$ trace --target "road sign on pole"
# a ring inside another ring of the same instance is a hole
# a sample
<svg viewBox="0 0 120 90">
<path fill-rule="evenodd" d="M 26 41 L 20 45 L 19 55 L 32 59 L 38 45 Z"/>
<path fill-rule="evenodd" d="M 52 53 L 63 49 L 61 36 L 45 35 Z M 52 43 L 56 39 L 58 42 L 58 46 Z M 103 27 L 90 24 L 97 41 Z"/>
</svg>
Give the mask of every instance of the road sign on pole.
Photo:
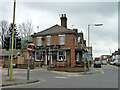
<svg viewBox="0 0 120 90">
<path fill-rule="evenodd" d="M 28 45 L 27 47 L 28 55 L 28 65 L 27 76 L 27 80 L 29 80 L 29 69 L 30 57 L 30 53 L 32 53 L 32 45 Z"/>
<path fill-rule="evenodd" d="M 28 45 L 27 50 L 29 54 L 32 53 L 32 45 Z"/>
</svg>

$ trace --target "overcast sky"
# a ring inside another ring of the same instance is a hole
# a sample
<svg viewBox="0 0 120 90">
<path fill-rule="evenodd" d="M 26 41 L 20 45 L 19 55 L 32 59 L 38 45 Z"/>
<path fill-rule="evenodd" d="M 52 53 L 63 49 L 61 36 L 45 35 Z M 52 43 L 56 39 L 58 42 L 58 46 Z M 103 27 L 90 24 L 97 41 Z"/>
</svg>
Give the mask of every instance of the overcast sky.
<svg viewBox="0 0 120 90">
<path fill-rule="evenodd" d="M 68 19 L 67 22 L 68 23 L 67 26 L 69 29 L 77 28 L 80 33 L 82 31 L 84 34 L 84 39 L 86 39 L 87 41 L 88 35 L 87 37 L 88 24 L 96 24 L 101 23 L 104 25 L 102 26 L 91 26 L 90 29 L 90 42 L 93 47 L 93 52 L 94 56 L 98 57 L 101 55 L 109 55 L 110 53 L 110 48 L 112 52 L 113 52 L 118 49 L 118 3 L 116 2 L 17 2 L 16 7 L 16 18 L 15 20 L 16 24 L 19 24 L 28 20 L 31 20 L 34 27 L 34 32 L 38 32 L 57 24 L 61 25 L 60 20 L 60 14 L 66 14 Z M 13 12 L 13 3 L 11 2 L 1 2 L 0 5 L 0 20 L 5 20 L 9 22 L 10 23 L 12 22 Z M 37 26 L 39 26 L 39 31 L 37 30 Z"/>
</svg>

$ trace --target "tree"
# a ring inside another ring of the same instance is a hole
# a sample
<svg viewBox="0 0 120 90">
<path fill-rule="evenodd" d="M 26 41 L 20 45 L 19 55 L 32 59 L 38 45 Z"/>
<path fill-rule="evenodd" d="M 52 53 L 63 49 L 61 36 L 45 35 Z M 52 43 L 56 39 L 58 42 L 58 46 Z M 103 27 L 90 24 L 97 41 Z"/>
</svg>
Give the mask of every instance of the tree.
<svg viewBox="0 0 120 90">
<path fill-rule="evenodd" d="M 33 28 L 32 21 L 27 20 L 27 21 L 22 23 L 22 24 L 19 25 L 19 30 L 18 28 L 20 36 L 22 39 L 22 48 L 24 48 L 26 44 L 26 42 L 30 40 L 30 36 L 33 32 Z"/>
<path fill-rule="evenodd" d="M 0 41 L 2 44 L 2 50 L 4 47 L 4 37 L 6 34 L 8 30 L 8 22 L 4 20 L 0 21 L 0 38 L 1 36 Z"/>
</svg>

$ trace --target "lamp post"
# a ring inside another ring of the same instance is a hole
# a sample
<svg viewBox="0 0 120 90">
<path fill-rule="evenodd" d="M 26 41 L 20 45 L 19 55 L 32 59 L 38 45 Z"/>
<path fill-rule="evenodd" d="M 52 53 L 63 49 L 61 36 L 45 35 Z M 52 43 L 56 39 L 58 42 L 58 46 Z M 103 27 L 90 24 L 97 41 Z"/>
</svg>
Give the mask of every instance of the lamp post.
<svg viewBox="0 0 120 90">
<path fill-rule="evenodd" d="M 110 53 L 111 55 L 111 49 L 109 49 Z"/>
<path fill-rule="evenodd" d="M 92 59 L 95 53 L 94 52 L 94 46 L 93 45 L 97 44 L 95 43 L 91 43 L 92 51 Z M 92 61 L 93 63 L 93 60 Z"/>
<path fill-rule="evenodd" d="M 112 54 L 111 51 L 111 49 L 109 49 L 110 53 L 110 56 Z M 110 58 L 110 61 L 112 61 L 112 58 Z"/>
<path fill-rule="evenodd" d="M 90 46 L 90 32 L 89 34 L 90 30 L 90 26 L 102 26 L 104 24 L 88 24 L 88 54 L 90 54 L 90 48 L 89 50 Z M 90 70 L 90 58 L 88 58 L 88 70 Z"/>
</svg>

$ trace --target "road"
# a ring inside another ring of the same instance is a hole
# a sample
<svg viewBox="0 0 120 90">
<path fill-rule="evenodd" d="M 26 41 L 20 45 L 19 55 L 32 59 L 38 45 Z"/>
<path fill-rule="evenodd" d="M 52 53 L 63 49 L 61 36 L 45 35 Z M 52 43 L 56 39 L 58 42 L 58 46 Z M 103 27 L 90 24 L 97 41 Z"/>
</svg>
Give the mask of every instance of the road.
<svg viewBox="0 0 120 90">
<path fill-rule="evenodd" d="M 30 77 L 33 78 L 42 79 L 42 82 L 40 82 L 32 84 L 24 85 L 12 86 L 12 88 L 118 88 L 118 67 L 109 65 L 102 65 L 102 68 L 92 68 L 97 71 L 102 71 L 102 73 L 98 73 L 89 75 L 73 74 L 65 73 L 66 74 L 62 73 L 57 73 L 41 71 L 32 72 L 30 73 Z M 28 75 L 24 72 L 25 73 L 16 73 L 16 75 L 20 76 L 24 76 Z"/>
</svg>

